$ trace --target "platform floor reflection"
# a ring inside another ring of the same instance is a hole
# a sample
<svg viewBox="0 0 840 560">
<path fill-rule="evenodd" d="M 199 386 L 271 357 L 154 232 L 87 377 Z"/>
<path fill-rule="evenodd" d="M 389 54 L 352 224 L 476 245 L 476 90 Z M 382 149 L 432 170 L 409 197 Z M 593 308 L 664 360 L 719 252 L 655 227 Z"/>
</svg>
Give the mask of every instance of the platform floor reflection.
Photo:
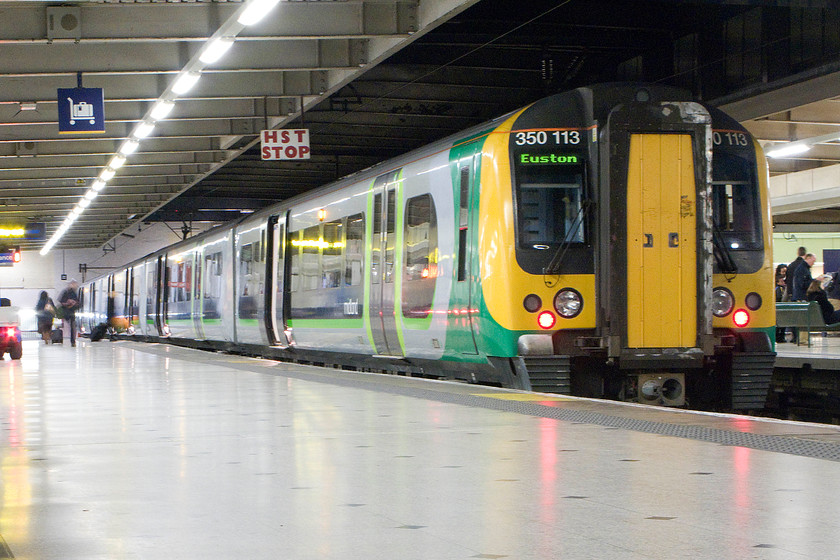
<svg viewBox="0 0 840 560">
<path fill-rule="evenodd" d="M 348 372 L 149 344 L 82 340 L 76 349 L 26 341 L 23 360 L 0 363 L 0 411 L 2 430 L 0 534 L 8 545 L 7 557 L 38 560 L 155 559 L 463 559 L 472 558 L 551 559 L 821 559 L 834 557 L 840 537 L 840 430 L 836 427 L 659 409 L 408 378 Z"/>
</svg>

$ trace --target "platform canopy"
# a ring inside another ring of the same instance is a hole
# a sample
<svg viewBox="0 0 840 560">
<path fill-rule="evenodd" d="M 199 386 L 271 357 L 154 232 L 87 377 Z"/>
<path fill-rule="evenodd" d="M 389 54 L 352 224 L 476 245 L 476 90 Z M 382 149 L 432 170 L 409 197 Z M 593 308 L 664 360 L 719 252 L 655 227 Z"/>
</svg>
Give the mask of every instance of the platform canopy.
<svg viewBox="0 0 840 560">
<path fill-rule="evenodd" d="M 99 248 L 148 221 L 221 223 L 331 181 L 559 91 L 603 81 L 648 81 L 684 87 L 697 97 L 730 110 L 769 147 L 840 131 L 838 63 L 840 11 L 828 2 L 777 1 L 770 6 L 737 0 L 654 1 L 530 0 L 516 3 L 498 0 L 281 0 L 256 24 L 239 20 L 254 1 L 97 0 L 69 2 L 3 1 L 0 10 L 0 226 L 43 222 L 47 241 L 63 226 L 56 248 Z M 257 144 L 261 129 L 304 128 L 310 130 L 311 158 L 304 161 L 261 161 Z M 66 133 L 58 124 L 67 115 L 84 119 L 89 107 L 58 91 L 80 87 L 103 90 L 104 132 Z M 840 161 L 838 142 L 826 141 L 796 159 L 772 160 L 773 175 L 828 166 Z M 218 61 L 204 62 L 201 57 L 215 39 L 231 47 Z M 178 94 L 172 88 L 184 73 L 200 77 L 192 89 Z M 132 153 L 118 157 L 129 141 L 145 133 Z M 23 240 L 23 249 L 42 249 L 46 240 Z M 170 114 L 160 117 L 158 103 L 174 101 Z M 114 176 L 97 184 L 109 166 Z"/>
</svg>

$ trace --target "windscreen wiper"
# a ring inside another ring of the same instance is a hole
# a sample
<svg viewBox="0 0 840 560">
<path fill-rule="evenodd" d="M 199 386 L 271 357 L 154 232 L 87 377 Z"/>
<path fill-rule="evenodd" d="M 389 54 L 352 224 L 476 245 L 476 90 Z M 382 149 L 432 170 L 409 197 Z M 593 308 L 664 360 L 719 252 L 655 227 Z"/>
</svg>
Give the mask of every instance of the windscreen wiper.
<svg viewBox="0 0 840 560">
<path fill-rule="evenodd" d="M 728 247 L 727 247 L 719 228 L 715 224 L 713 227 L 713 255 L 721 273 L 730 273 L 734 274 L 738 272 L 738 268 Z"/>
<path fill-rule="evenodd" d="M 587 214 L 588 210 L 592 203 L 590 200 L 584 200 L 573 222 L 575 226 L 572 230 L 565 235 L 563 242 L 558 248 L 550 262 L 544 270 L 544 274 L 550 275 L 559 273 L 563 260 L 568 249 L 571 245 L 571 240 L 575 237 L 582 226 Z"/>
</svg>

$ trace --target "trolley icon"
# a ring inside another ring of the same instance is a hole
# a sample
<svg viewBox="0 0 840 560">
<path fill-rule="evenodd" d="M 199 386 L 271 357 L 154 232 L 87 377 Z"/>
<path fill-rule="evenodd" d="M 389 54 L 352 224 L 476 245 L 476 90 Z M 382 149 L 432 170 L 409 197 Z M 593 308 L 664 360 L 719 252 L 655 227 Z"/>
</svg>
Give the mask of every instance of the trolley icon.
<svg viewBox="0 0 840 560">
<path fill-rule="evenodd" d="M 83 120 L 88 120 L 90 124 L 94 124 L 95 122 L 93 105 L 83 101 L 75 105 L 72 98 L 67 97 L 70 107 L 70 124 L 75 126 L 76 119 Z"/>
</svg>

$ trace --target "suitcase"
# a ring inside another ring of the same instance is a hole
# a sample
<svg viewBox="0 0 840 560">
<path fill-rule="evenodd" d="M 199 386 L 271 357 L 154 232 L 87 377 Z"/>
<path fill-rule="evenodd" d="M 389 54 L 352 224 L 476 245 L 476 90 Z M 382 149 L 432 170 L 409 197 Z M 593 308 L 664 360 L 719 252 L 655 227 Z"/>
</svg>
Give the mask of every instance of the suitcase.
<svg viewBox="0 0 840 560">
<path fill-rule="evenodd" d="M 62 329 L 53 329 L 51 332 L 50 341 L 54 344 L 63 344 L 63 333 Z"/>
<path fill-rule="evenodd" d="M 101 340 L 107 332 L 107 328 L 108 328 L 106 323 L 100 323 L 93 328 L 90 335 L 90 341 L 95 342 Z"/>
</svg>

